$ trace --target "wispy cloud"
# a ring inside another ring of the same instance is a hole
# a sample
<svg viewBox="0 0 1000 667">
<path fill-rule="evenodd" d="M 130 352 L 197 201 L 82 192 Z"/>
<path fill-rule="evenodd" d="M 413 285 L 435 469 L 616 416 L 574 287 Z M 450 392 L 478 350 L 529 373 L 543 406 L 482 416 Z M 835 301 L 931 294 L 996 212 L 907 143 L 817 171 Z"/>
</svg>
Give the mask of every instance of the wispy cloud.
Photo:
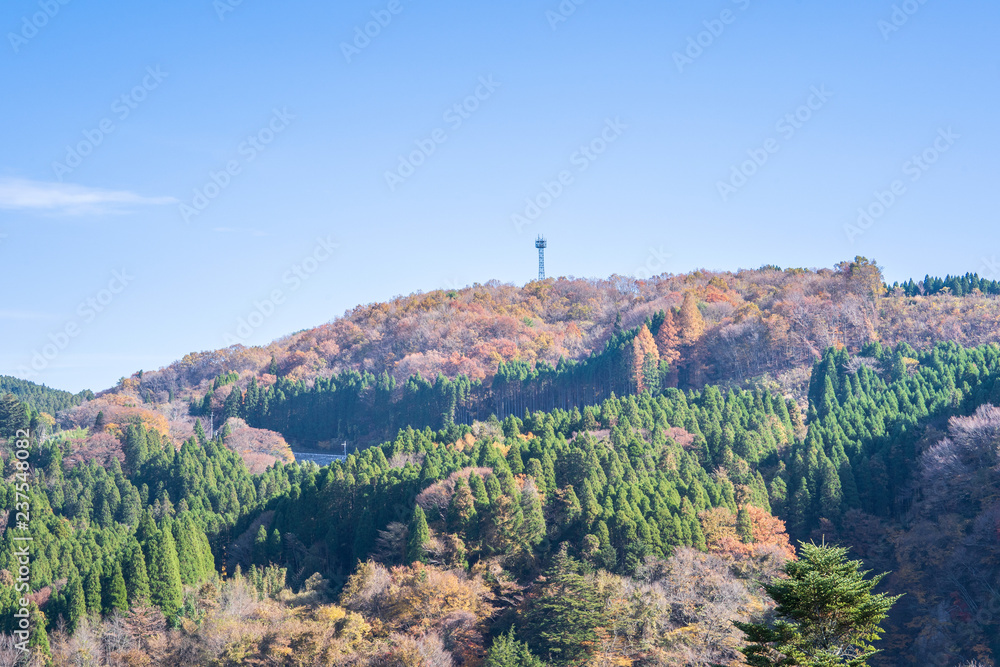
<svg viewBox="0 0 1000 667">
<path fill-rule="evenodd" d="M 34 211 L 52 214 L 69 215 L 120 213 L 125 212 L 132 206 L 175 204 L 177 200 L 172 197 L 147 197 L 128 191 L 102 189 L 64 183 L 46 182 L 23 179 L 0 178 L 0 209 Z"/>
</svg>

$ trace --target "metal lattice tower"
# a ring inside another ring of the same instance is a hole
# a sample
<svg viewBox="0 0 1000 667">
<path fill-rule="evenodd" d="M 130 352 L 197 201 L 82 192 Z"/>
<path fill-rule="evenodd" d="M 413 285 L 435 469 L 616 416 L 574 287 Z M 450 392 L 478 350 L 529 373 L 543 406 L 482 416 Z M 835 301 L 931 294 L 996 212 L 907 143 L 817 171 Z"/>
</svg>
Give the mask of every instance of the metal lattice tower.
<svg viewBox="0 0 1000 667">
<path fill-rule="evenodd" d="M 543 236 L 539 235 L 536 240 L 535 247 L 538 249 L 539 257 L 538 280 L 545 280 L 544 259 L 544 251 L 547 246 L 547 241 Z"/>
</svg>

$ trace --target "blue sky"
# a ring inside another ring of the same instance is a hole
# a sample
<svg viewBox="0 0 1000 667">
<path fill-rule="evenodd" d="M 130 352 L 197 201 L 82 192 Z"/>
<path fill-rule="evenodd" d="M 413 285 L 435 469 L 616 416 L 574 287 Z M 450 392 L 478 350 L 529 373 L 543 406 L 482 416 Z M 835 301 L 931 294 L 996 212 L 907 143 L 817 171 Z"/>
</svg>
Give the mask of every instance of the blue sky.
<svg viewBox="0 0 1000 667">
<path fill-rule="evenodd" d="M 7 288 L 0 309 L 0 371 L 71 390 L 107 388 L 122 376 L 236 341 L 257 344 L 328 321 L 359 303 L 493 279 L 523 284 L 536 274 L 535 234 L 548 236 L 548 275 L 589 277 L 776 265 L 824 267 L 859 254 L 878 259 L 890 281 L 967 270 L 989 273 L 1000 251 L 996 215 L 1000 6 L 985 0 L 915 0 L 632 2 L 535 0 L 477 3 L 383 0 L 344 3 L 207 0 L 147 3 L 9 0 L 0 7 L 0 114 L 0 258 Z"/>
</svg>

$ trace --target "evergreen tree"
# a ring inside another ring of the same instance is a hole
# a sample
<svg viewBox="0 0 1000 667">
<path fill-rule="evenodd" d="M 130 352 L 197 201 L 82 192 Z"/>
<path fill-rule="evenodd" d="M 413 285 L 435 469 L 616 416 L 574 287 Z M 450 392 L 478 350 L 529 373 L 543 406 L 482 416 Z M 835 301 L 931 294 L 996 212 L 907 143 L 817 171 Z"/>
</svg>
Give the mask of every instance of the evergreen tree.
<svg viewBox="0 0 1000 667">
<path fill-rule="evenodd" d="M 268 533 L 265 526 L 262 523 L 258 528 L 253 545 L 251 559 L 253 564 L 262 566 L 267 564 L 267 547 Z"/>
<path fill-rule="evenodd" d="M 778 618 L 773 625 L 735 622 L 746 635 L 749 644 L 741 650 L 752 667 L 835 667 L 866 667 L 869 659 L 878 652 L 872 644 L 883 632 L 880 625 L 899 596 L 872 593 L 885 574 L 866 579 L 861 561 L 846 561 L 847 548 L 802 543 L 800 560 L 788 562 L 784 568 L 788 578 L 778 579 L 763 588 L 777 604 L 775 611 Z"/>
<path fill-rule="evenodd" d="M 516 640 L 512 627 L 507 633 L 502 634 L 495 639 L 487 654 L 483 667 L 545 667 L 544 663 L 532 654 L 525 643 Z"/>
<path fill-rule="evenodd" d="M 122 563 L 122 573 L 125 580 L 128 603 L 133 604 L 139 604 L 150 599 L 150 591 L 148 573 L 142 550 L 134 535 L 126 546 Z"/>
<path fill-rule="evenodd" d="M 821 464 L 820 479 L 820 512 L 823 517 L 835 521 L 841 516 L 842 492 L 840 477 L 833 463 L 824 456 Z"/>
<path fill-rule="evenodd" d="M 181 517 L 180 519 L 169 522 L 169 528 L 172 532 L 176 546 L 180 577 L 183 585 L 194 585 L 202 576 L 202 564 L 195 535 L 191 532 L 191 525 L 183 519 L 187 517 Z"/>
<path fill-rule="evenodd" d="M 754 542 L 754 538 L 752 524 L 749 514 L 745 506 L 741 506 L 737 512 L 736 527 L 737 534 L 743 543 L 750 544 Z"/>
<path fill-rule="evenodd" d="M 129 425 L 126 430 L 123 445 L 126 467 L 131 472 L 138 472 L 143 464 L 148 460 L 149 454 L 147 438 L 145 429 L 140 428 L 135 425 Z"/>
<path fill-rule="evenodd" d="M 519 475 L 524 472 L 524 466 L 519 443 L 517 439 L 513 440 L 505 458 L 510 468 L 512 474 Z"/>
<path fill-rule="evenodd" d="M 417 561 L 426 562 L 427 558 L 425 547 L 430 538 L 429 528 L 427 524 L 425 513 L 419 505 L 416 505 L 410 522 L 405 557 L 405 562 L 409 564 Z"/>
<path fill-rule="evenodd" d="M 87 610 L 85 593 L 79 575 L 74 575 L 66 585 L 66 595 L 65 602 L 67 631 L 71 634 L 75 631 L 82 619 L 86 618 Z"/>
<path fill-rule="evenodd" d="M 101 574 L 101 567 L 100 563 L 95 563 L 91 567 L 86 576 L 84 582 L 84 588 L 87 611 L 92 614 L 100 614 L 102 607 L 102 591 L 100 578 Z"/>
<path fill-rule="evenodd" d="M 546 533 L 546 527 L 541 500 L 531 477 L 525 483 L 521 495 L 521 508 L 523 517 L 522 530 L 522 539 L 525 545 L 531 550 L 542 542 Z"/>
<path fill-rule="evenodd" d="M 546 584 L 543 594 L 534 602 L 525 619 L 524 629 L 536 654 L 546 657 L 557 664 L 571 664 L 596 650 L 597 636 L 596 629 L 605 623 L 604 602 L 596 595 L 594 585 L 581 574 L 579 564 L 567 554 L 565 542 L 545 574 Z"/>
<path fill-rule="evenodd" d="M 103 610 L 107 616 L 117 611 L 123 614 L 128 610 L 127 590 L 122 570 L 122 565 L 120 561 L 114 560 L 113 562 L 111 575 L 108 580 L 104 593 Z"/>
<path fill-rule="evenodd" d="M 282 541 L 281 534 L 277 528 L 274 528 L 268 537 L 267 550 L 267 554 L 268 562 L 275 564 L 281 562 L 282 552 Z"/>
<path fill-rule="evenodd" d="M 151 601 L 163 611 L 165 615 L 172 623 L 181 605 L 183 594 L 175 543 L 171 532 L 168 528 L 158 530 L 151 538 L 147 555 L 150 592 Z"/>
</svg>

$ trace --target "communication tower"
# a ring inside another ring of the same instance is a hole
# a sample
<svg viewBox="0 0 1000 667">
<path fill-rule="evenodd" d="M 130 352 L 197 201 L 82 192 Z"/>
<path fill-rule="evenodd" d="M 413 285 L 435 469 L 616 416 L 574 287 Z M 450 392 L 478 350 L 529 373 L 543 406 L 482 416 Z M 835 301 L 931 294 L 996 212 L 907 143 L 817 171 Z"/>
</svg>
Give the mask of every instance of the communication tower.
<svg viewBox="0 0 1000 667">
<path fill-rule="evenodd" d="M 547 241 L 543 236 L 539 235 L 536 240 L 535 246 L 538 250 L 539 255 L 538 276 L 539 280 L 545 280 L 544 259 L 544 251 L 547 246 Z"/>
</svg>

